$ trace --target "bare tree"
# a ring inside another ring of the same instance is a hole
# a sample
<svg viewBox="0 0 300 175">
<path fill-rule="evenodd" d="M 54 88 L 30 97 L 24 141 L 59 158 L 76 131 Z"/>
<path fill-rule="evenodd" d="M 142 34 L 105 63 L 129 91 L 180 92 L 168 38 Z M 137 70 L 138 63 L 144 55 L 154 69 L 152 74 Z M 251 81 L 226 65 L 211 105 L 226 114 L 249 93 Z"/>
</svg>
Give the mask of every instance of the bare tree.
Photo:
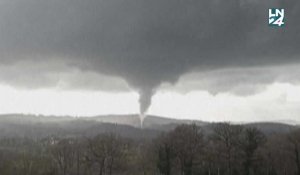
<svg viewBox="0 0 300 175">
<path fill-rule="evenodd" d="M 57 164 L 63 175 L 65 175 L 69 174 L 75 163 L 75 152 L 73 147 L 74 141 L 73 139 L 62 139 L 57 143 L 52 146 L 51 151 L 53 158 Z"/>
<path fill-rule="evenodd" d="M 89 148 L 90 156 L 86 157 L 88 161 L 97 164 L 99 168 L 99 175 L 107 174 L 111 175 L 113 171 L 115 165 L 117 161 L 118 161 L 124 157 L 126 150 L 126 142 L 121 138 L 115 134 L 111 133 L 109 134 L 102 134 L 97 136 L 91 140 L 89 140 Z"/>
<path fill-rule="evenodd" d="M 294 161 L 296 165 L 297 169 L 297 173 L 295 174 L 300 175 L 300 130 L 296 130 L 298 131 L 291 132 L 288 136 L 288 140 L 292 147 L 294 154 Z"/>
<path fill-rule="evenodd" d="M 245 159 L 244 163 L 245 175 L 249 175 L 250 174 L 250 170 L 252 166 L 252 164 L 254 160 L 254 156 L 255 152 L 260 146 L 266 142 L 266 137 L 261 131 L 256 128 L 252 127 L 248 128 L 246 128 L 243 133 L 241 145 L 242 150 L 244 153 Z"/>
<path fill-rule="evenodd" d="M 174 152 L 177 159 L 179 160 L 181 172 L 182 175 L 192 175 L 194 167 L 198 164 L 200 163 L 196 161 L 201 157 L 201 153 L 203 149 L 204 145 L 204 137 L 202 129 L 194 124 L 190 125 L 181 125 L 175 128 L 175 130 L 174 130 L 169 133 L 170 135 L 170 139 L 173 146 Z"/>
<path fill-rule="evenodd" d="M 232 125 L 228 123 L 219 123 L 215 125 L 213 129 L 213 133 L 212 137 L 215 142 L 219 147 L 219 149 L 221 149 L 220 153 L 223 153 L 223 157 L 224 156 L 227 163 L 227 174 L 232 175 L 233 173 L 233 162 L 232 164 L 235 155 L 236 155 L 238 149 L 241 141 L 241 136 L 243 129 L 243 127 L 239 125 Z"/>
<path fill-rule="evenodd" d="M 174 158 L 174 149 L 169 136 L 165 134 L 163 135 L 162 135 L 157 139 L 155 140 L 156 154 L 157 154 L 156 165 L 159 171 L 162 175 L 171 175 L 171 165 Z"/>
</svg>

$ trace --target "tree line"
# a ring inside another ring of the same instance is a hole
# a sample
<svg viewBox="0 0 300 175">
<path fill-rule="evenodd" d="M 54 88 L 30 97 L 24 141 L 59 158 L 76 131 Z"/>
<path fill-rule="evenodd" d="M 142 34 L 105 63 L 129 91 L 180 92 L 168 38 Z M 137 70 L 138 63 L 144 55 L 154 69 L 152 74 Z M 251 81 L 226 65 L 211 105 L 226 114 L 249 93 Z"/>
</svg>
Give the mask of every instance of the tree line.
<svg viewBox="0 0 300 175">
<path fill-rule="evenodd" d="M 266 134 L 254 127 L 247 127 L 240 125 L 235 125 L 228 123 L 217 123 L 212 126 L 212 130 L 206 133 L 202 128 L 194 124 L 189 125 L 183 124 L 170 131 L 162 133 L 156 138 L 138 140 L 122 137 L 115 133 L 107 133 L 99 134 L 93 137 L 69 137 L 49 136 L 41 139 L 27 138 L 2 138 L 0 141 L 0 175 L 58 175 L 300 175 L 300 130 L 294 130 L 287 134 Z"/>
</svg>

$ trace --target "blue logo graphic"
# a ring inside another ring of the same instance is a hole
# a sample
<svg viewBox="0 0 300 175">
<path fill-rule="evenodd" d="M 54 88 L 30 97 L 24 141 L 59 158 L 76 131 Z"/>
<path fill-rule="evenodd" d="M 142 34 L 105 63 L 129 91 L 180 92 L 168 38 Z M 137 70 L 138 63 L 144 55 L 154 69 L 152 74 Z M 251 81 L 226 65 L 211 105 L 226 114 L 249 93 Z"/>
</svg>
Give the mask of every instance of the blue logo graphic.
<svg viewBox="0 0 300 175">
<path fill-rule="evenodd" d="M 284 9 L 280 8 L 273 8 L 269 9 L 269 26 L 281 27 L 285 25 L 285 16 L 284 11 L 285 13 Z"/>
</svg>

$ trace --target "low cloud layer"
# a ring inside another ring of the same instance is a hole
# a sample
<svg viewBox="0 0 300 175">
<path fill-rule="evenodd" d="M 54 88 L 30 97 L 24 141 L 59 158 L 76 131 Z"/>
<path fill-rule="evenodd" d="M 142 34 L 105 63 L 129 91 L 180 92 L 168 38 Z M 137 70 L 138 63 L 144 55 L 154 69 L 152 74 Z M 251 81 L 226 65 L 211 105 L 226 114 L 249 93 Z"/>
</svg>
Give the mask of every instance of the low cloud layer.
<svg viewBox="0 0 300 175">
<path fill-rule="evenodd" d="M 209 71 L 201 72 L 192 72 L 184 75 L 180 77 L 176 84 L 163 83 L 159 88 L 164 91 L 172 91 L 184 93 L 187 93 L 194 90 L 198 90 L 207 91 L 214 95 L 221 93 L 229 93 L 240 96 L 244 96 L 253 95 L 265 90 L 270 84 L 277 83 L 287 83 L 295 85 L 299 85 L 300 81 L 299 76 L 300 78 L 300 64 L 296 64 L 294 65 L 286 65 L 274 66 L 260 67 L 234 68 L 221 69 Z"/>
<path fill-rule="evenodd" d="M 234 69 L 239 68 L 245 82 L 235 79 L 235 73 L 228 73 L 228 77 L 233 77 L 230 83 L 233 88 L 226 88 L 230 91 L 243 84 L 257 80 L 263 84 L 274 81 L 278 77 L 252 76 L 258 72 L 248 72 L 246 68 L 265 67 L 299 63 L 300 27 L 299 21 L 300 11 L 300 2 L 296 0 L 268 0 L 264 1 L 236 0 L 225 1 L 221 0 L 200 1 L 196 0 L 100 0 L 0 0 L 0 62 L 1 70 L 7 70 L 0 77 L 0 81 L 15 86 L 22 86 L 32 88 L 43 86 L 52 86 L 60 82 L 61 78 L 54 78 L 46 75 L 66 72 L 71 73 L 75 70 L 89 75 L 92 82 L 99 81 L 99 83 L 70 83 L 69 87 L 77 89 L 82 84 L 89 84 L 90 89 L 109 89 L 114 86 L 118 90 L 125 90 L 122 80 L 110 81 L 94 78 L 91 74 L 100 76 L 119 77 L 125 80 L 129 86 L 140 93 L 141 111 L 146 111 L 151 101 L 151 96 L 160 85 L 167 82 L 174 83 L 185 73 L 194 72 L 199 72 L 206 76 L 205 72 L 209 70 Z M 268 26 L 268 9 L 273 7 L 285 8 L 286 14 L 286 26 L 282 28 L 273 28 Z M 221 81 L 222 75 L 214 74 L 209 74 L 205 81 L 218 80 L 203 87 L 215 93 L 219 91 L 219 87 L 229 82 Z M 82 81 L 79 75 L 78 82 Z M 77 82 L 73 78 L 72 82 Z"/>
</svg>

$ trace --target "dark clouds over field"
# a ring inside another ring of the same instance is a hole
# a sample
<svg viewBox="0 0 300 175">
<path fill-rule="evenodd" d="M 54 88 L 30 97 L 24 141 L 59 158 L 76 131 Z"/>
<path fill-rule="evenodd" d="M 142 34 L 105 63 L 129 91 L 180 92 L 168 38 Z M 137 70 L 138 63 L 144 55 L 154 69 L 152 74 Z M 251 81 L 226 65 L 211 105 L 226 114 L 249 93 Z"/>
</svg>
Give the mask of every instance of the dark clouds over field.
<svg viewBox="0 0 300 175">
<path fill-rule="evenodd" d="M 63 81 L 70 88 L 79 88 L 123 91 L 128 89 L 127 85 L 121 80 L 124 79 L 130 87 L 140 92 L 141 96 L 142 108 L 146 109 L 152 95 L 157 87 L 166 82 L 175 83 L 183 74 L 191 72 L 198 72 L 200 76 L 193 76 L 194 81 L 203 80 L 211 82 L 194 88 L 203 89 L 215 93 L 226 91 L 231 91 L 242 95 L 255 91 L 251 88 L 281 80 L 285 77 L 284 81 L 297 83 L 299 79 L 295 74 L 286 72 L 297 70 L 297 66 L 290 70 L 281 70 L 289 65 L 295 65 L 299 64 L 300 28 L 299 20 L 300 12 L 300 0 L 268 0 L 264 1 L 252 0 L 121 0 L 0 0 L 0 82 L 17 87 L 35 88 L 55 86 Z M 268 9 L 273 7 L 285 8 L 286 14 L 286 25 L 282 28 L 273 28 L 268 26 Z"/>
</svg>

